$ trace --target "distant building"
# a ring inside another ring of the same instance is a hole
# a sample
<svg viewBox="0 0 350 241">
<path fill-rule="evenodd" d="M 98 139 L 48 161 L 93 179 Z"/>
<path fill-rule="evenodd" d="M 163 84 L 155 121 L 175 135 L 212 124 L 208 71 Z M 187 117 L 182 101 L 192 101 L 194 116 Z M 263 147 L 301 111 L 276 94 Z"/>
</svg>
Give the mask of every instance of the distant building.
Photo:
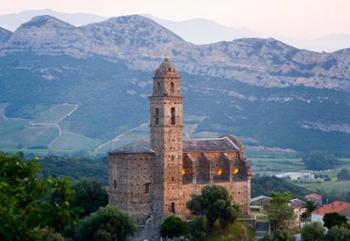
<svg viewBox="0 0 350 241">
<path fill-rule="evenodd" d="M 316 193 L 310 193 L 312 194 L 305 195 L 304 198 L 308 201 L 310 201 L 314 203 L 317 207 L 321 207 L 322 205 L 322 196 Z"/>
<path fill-rule="evenodd" d="M 294 215 L 294 226 L 299 227 L 301 226 L 301 215 L 307 211 L 306 206 L 306 202 L 305 202 L 301 200 L 296 198 L 297 199 L 292 199 L 289 204 L 292 209 L 293 209 Z"/>
<path fill-rule="evenodd" d="M 150 140 L 136 142 L 109 153 L 109 183 L 108 187 L 109 203 L 128 213 L 140 224 L 149 223 L 159 224 L 166 216 L 173 215 L 184 217 L 189 214 L 186 204 L 193 194 L 199 194 L 204 186 L 211 185 L 219 185 L 225 187 L 235 203 L 239 205 L 242 212 L 247 215 L 249 214 L 249 204 L 251 189 L 251 169 L 244 155 L 244 148 L 235 136 L 227 135 L 217 138 L 195 139 L 183 139 L 183 98 L 180 93 L 181 79 L 175 67 L 168 58 L 156 69 L 153 80 L 153 94 L 149 97 L 150 109 Z"/>
<path fill-rule="evenodd" d="M 311 219 L 312 222 L 319 222 L 323 223 L 323 218 L 325 214 L 334 212 L 339 214 L 340 215 L 345 216 L 348 220 L 349 223 L 350 219 L 350 203 L 339 201 L 335 201 L 327 205 L 325 205 L 319 208 L 312 212 Z"/>
<path fill-rule="evenodd" d="M 250 199 L 250 206 L 251 210 L 258 210 L 260 211 L 265 207 L 263 206 L 271 202 L 272 198 L 262 195 Z"/>
<path fill-rule="evenodd" d="M 286 172 L 284 173 L 279 173 L 274 175 L 277 177 L 282 178 L 286 178 L 292 180 L 313 180 L 315 179 L 315 175 L 311 172 Z"/>
</svg>

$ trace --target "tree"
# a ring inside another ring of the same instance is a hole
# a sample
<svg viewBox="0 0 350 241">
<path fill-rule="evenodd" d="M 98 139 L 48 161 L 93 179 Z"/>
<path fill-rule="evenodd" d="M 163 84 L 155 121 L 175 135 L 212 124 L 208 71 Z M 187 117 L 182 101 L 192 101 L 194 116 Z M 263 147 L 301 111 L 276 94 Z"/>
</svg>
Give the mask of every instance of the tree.
<svg viewBox="0 0 350 241">
<path fill-rule="evenodd" d="M 325 235 L 325 229 L 320 222 L 314 222 L 310 224 L 307 224 L 303 227 L 301 231 L 302 239 L 305 241 L 321 241 L 324 239 Z"/>
<path fill-rule="evenodd" d="M 96 211 L 99 207 L 103 207 L 107 205 L 108 203 L 108 195 L 106 191 L 99 182 L 98 182 L 94 180 L 82 179 L 84 180 L 79 181 L 73 186 L 75 191 L 75 197 L 73 202 L 73 206 L 75 206 L 83 208 L 82 216 L 84 216 L 88 215 L 92 212 Z"/>
<path fill-rule="evenodd" d="M 160 231 L 161 236 L 164 237 L 171 238 L 183 236 L 186 232 L 186 226 L 184 222 L 178 217 L 174 216 L 168 216 L 164 221 L 161 226 Z"/>
<path fill-rule="evenodd" d="M 316 209 L 316 206 L 314 202 L 308 200 L 307 202 L 306 200 L 306 207 L 305 207 L 307 211 L 306 212 L 302 214 L 302 218 L 304 218 L 305 219 L 310 217 L 312 212 Z"/>
<path fill-rule="evenodd" d="M 350 179 L 350 174 L 349 170 L 345 169 L 341 169 L 341 170 L 337 175 L 337 179 L 340 181 L 349 181 Z"/>
<path fill-rule="evenodd" d="M 328 213 L 324 215 L 323 220 L 324 222 L 324 226 L 330 229 L 334 226 L 339 226 L 346 225 L 347 223 L 347 219 L 346 217 L 334 212 L 330 213 Z"/>
<path fill-rule="evenodd" d="M 187 204 L 188 209 L 190 210 L 193 215 L 205 216 L 207 221 L 208 230 L 212 230 L 213 226 L 217 220 L 223 228 L 235 221 L 239 214 L 238 206 L 232 206 L 227 190 L 223 187 L 213 185 L 215 186 L 207 186 L 202 189 L 201 195 L 193 195 L 191 200 Z"/>
<path fill-rule="evenodd" d="M 128 237 L 133 235 L 136 231 L 136 227 L 132 220 L 128 215 L 121 212 L 115 208 L 111 206 L 104 207 L 100 207 L 97 211 L 92 213 L 88 216 L 80 220 L 75 229 L 75 236 L 76 240 L 81 241 L 125 241 Z"/>
<path fill-rule="evenodd" d="M 265 205 L 265 210 L 266 210 L 271 223 L 272 230 L 281 229 L 285 228 L 286 224 L 290 220 L 294 217 L 294 213 L 293 210 L 288 204 L 292 197 L 291 193 L 287 192 L 272 192 L 271 195 L 272 199 L 270 203 Z"/>
<path fill-rule="evenodd" d="M 305 165 L 307 169 L 314 170 L 322 170 L 331 169 L 335 168 L 341 164 L 341 160 L 340 162 L 333 154 L 315 153 L 313 154 L 308 154 L 304 156 L 302 160 Z"/>
<path fill-rule="evenodd" d="M 55 232 L 61 231 L 63 227 L 72 223 L 78 218 L 79 212 L 77 208 L 72 208 L 71 204 L 74 194 L 70 181 L 67 179 L 58 179 L 50 177 L 41 180 L 38 176 L 41 167 L 38 164 L 38 158 L 34 158 L 29 160 L 24 161 L 21 153 L 10 155 L 2 153 L 0 155 L 0 237 L 5 240 L 19 240 L 23 241 L 32 240 L 40 240 L 40 230 L 46 227 L 51 228 Z"/>
<path fill-rule="evenodd" d="M 281 229 L 276 229 L 270 234 L 266 236 L 261 240 L 264 241 L 292 241 L 293 239 L 289 232 L 285 230 Z"/>
<path fill-rule="evenodd" d="M 187 234 L 190 236 L 190 240 L 196 241 L 200 241 L 205 240 L 206 235 L 207 237 L 207 231 L 206 233 L 207 227 L 207 222 L 205 217 L 203 216 L 194 216 L 188 223 L 188 230 L 190 230 L 191 231 Z"/>
<path fill-rule="evenodd" d="M 327 232 L 326 236 L 326 240 L 329 241 L 349 241 L 350 239 L 350 229 L 343 226 L 334 226 Z"/>
</svg>

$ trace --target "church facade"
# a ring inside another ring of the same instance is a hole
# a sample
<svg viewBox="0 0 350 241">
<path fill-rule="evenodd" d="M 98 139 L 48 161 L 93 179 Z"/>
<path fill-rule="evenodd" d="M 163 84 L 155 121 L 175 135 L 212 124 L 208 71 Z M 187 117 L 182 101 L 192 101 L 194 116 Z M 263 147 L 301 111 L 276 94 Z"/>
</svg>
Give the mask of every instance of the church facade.
<svg viewBox="0 0 350 241">
<path fill-rule="evenodd" d="M 217 185 L 224 186 L 229 192 L 233 201 L 239 205 L 243 214 L 249 215 L 249 202 L 251 190 L 251 172 L 250 167 L 244 155 L 244 148 L 234 136 L 227 135 L 216 138 L 194 139 L 183 139 L 183 98 L 180 93 L 181 79 L 174 65 L 166 58 L 155 72 L 153 80 L 153 94 L 149 97 L 150 107 L 150 141 L 139 141 L 125 146 L 109 153 L 109 182 L 108 187 L 109 203 L 126 212 L 134 218 L 138 223 L 142 223 L 151 217 L 155 220 L 161 220 L 168 215 L 176 215 L 182 217 L 189 215 L 189 211 L 186 207 L 186 203 L 191 199 L 192 194 L 199 194 L 205 185 Z"/>
</svg>

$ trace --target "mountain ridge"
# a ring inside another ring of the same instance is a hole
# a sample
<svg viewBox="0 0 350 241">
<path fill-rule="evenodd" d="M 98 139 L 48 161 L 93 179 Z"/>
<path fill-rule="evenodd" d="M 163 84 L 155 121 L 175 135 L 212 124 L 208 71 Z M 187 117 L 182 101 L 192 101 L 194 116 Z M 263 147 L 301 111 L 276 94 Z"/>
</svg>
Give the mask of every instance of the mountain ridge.
<svg viewBox="0 0 350 241">
<path fill-rule="evenodd" d="M 250 38 L 204 45 L 196 45 L 188 42 L 153 21 L 139 15 L 131 15 L 77 27 L 47 16 L 37 18 L 17 29 L 0 49 L 0 114 L 6 114 L 0 123 L 0 148 L 20 149 L 79 150 L 93 150 L 102 143 L 125 144 L 134 138 L 147 137 L 147 131 L 144 127 L 148 119 L 147 97 L 151 90 L 153 71 L 166 56 L 171 58 L 182 75 L 182 92 L 186 99 L 185 112 L 187 117 L 185 131 L 187 136 L 199 137 L 219 135 L 227 132 L 236 134 L 251 145 L 291 149 L 304 152 L 318 150 L 345 152 L 350 140 L 348 124 L 350 120 L 349 77 L 349 50 L 332 53 L 320 53 L 297 49 L 274 39 Z M 62 116 L 48 126 L 32 126 L 38 115 L 42 120 L 52 121 L 56 114 Z M 73 110 L 64 110 L 70 106 L 79 106 Z"/>
<path fill-rule="evenodd" d="M 168 56 L 176 62 L 180 69 L 191 74 L 202 74 L 214 77 L 235 78 L 243 82 L 268 87 L 279 87 L 304 85 L 316 88 L 329 88 L 350 90 L 350 70 L 342 67 L 343 63 L 349 62 L 350 56 L 343 54 L 344 50 L 331 53 L 319 53 L 305 50 L 301 50 L 274 39 L 251 38 L 234 40 L 229 42 L 224 41 L 205 45 L 195 45 L 185 41 L 180 37 L 152 20 L 139 15 L 130 15 L 111 19 L 101 22 L 77 27 L 58 21 L 62 26 L 49 26 L 48 31 L 38 32 L 44 28 L 37 27 L 37 38 L 33 38 L 31 31 L 24 31 L 28 28 L 20 27 L 7 42 L 3 44 L 0 53 L 3 56 L 10 52 L 22 51 L 22 48 L 15 49 L 19 46 L 26 47 L 41 54 L 56 54 L 63 53 L 79 58 L 97 54 L 118 61 L 125 61 L 132 68 L 149 71 L 155 68 L 158 63 L 163 57 Z M 40 33 L 47 35 L 40 40 Z M 104 29 L 109 29 L 107 33 Z"/>
</svg>

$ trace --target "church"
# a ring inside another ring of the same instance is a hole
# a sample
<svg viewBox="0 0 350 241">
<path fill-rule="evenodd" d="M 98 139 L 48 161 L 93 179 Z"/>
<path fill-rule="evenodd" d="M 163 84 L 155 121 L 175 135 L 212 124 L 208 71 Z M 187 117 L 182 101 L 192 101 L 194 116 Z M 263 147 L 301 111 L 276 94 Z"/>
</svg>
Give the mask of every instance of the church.
<svg viewBox="0 0 350 241">
<path fill-rule="evenodd" d="M 191 199 L 192 194 L 200 194 L 202 188 L 207 185 L 219 185 L 224 187 L 228 190 L 233 202 L 239 205 L 242 213 L 248 215 L 251 190 L 251 169 L 244 155 L 244 148 L 237 138 L 230 135 L 225 135 L 217 138 L 183 139 L 183 98 L 180 91 L 181 87 L 181 79 L 175 67 L 167 57 L 156 70 L 153 79 L 153 94 L 149 97 L 150 111 L 150 141 L 139 141 L 110 152 L 108 157 L 109 161 L 109 182 L 108 187 L 109 203 L 132 216 L 137 223 L 142 224 L 151 217 L 155 220 L 161 220 L 165 217 L 171 215 L 185 217 L 190 214 L 185 204 Z"/>
</svg>

